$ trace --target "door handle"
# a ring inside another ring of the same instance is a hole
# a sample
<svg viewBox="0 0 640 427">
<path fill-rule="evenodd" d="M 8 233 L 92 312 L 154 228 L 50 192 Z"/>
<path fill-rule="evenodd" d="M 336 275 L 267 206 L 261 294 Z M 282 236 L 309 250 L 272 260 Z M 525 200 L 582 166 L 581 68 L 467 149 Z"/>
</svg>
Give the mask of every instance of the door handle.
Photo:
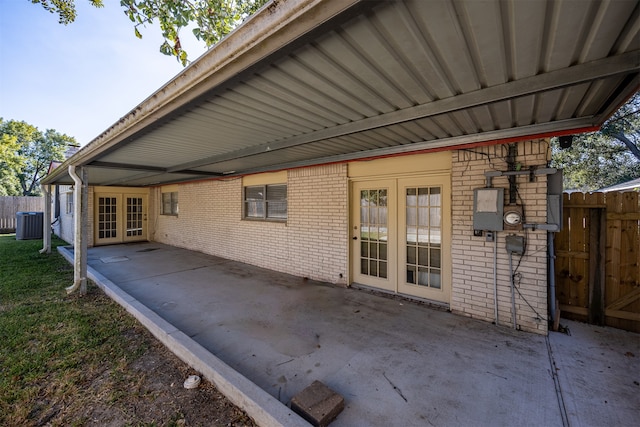
<svg viewBox="0 0 640 427">
<path fill-rule="evenodd" d="M 357 240 L 358 238 L 359 237 L 356 236 L 352 237 L 352 240 Z"/>
</svg>

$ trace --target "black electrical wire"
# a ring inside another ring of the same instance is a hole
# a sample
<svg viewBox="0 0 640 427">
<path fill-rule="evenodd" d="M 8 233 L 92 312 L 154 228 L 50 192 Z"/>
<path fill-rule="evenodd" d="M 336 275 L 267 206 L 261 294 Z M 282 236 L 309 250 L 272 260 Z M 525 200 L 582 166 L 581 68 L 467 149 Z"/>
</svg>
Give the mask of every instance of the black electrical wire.
<svg viewBox="0 0 640 427">
<path fill-rule="evenodd" d="M 478 151 L 471 149 L 464 149 L 464 148 L 459 151 L 462 151 L 472 153 L 484 156 L 486 156 L 489 164 L 489 167 L 494 170 L 500 170 L 500 169 L 496 167 L 492 161 L 492 160 L 499 159 L 499 157 L 495 156 L 492 158 L 490 154 L 487 152 L 482 151 Z M 467 160 L 467 170 L 468 168 L 468 164 L 471 160 Z"/>
<path fill-rule="evenodd" d="M 519 288 L 523 275 L 518 270 L 525 255 L 527 251 L 528 241 L 528 229 L 524 227 L 524 240 L 523 251 L 520 255 L 515 270 L 514 268 L 512 279 L 516 290 L 521 299 L 527 304 L 536 315 L 536 320 L 543 320 L 543 318 L 537 311 L 528 301 L 520 291 Z M 522 208 L 522 222 L 525 223 L 526 213 L 524 201 L 518 190 L 516 186 L 516 193 L 520 201 Z"/>
<path fill-rule="evenodd" d="M 522 278 L 522 274 L 520 273 L 514 273 L 514 287 L 518 293 L 520 297 L 531 309 L 536 315 L 536 319 L 539 320 L 543 320 L 543 319 L 533 306 L 527 300 L 520 291 L 518 285 L 519 287 Z M 517 275 L 518 279 L 517 284 L 515 280 L 515 279 Z"/>
</svg>

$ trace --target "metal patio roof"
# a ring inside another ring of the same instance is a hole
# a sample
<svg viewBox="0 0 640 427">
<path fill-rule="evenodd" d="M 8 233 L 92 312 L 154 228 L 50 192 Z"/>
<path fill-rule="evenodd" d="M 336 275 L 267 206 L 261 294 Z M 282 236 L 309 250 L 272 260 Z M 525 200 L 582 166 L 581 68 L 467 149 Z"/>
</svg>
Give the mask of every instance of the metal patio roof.
<svg viewBox="0 0 640 427">
<path fill-rule="evenodd" d="M 635 0 L 590 1 L 450 0 L 362 1 L 356 0 L 282 0 L 272 2 L 65 163 L 86 167 L 90 185 L 146 186 L 416 151 L 543 135 L 577 132 L 597 127 L 640 87 L 640 3 Z M 72 184 L 64 164 L 43 180 L 45 184 Z"/>
</svg>

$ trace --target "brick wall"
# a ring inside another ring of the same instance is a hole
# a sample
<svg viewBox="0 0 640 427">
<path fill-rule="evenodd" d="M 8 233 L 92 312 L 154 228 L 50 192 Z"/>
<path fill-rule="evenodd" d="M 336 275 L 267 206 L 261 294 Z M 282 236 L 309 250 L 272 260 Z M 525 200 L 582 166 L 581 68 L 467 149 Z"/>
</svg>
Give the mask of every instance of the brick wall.
<svg viewBox="0 0 640 427">
<path fill-rule="evenodd" d="M 494 243 L 486 241 L 485 237 L 473 237 L 473 189 L 486 186 L 484 171 L 497 170 L 507 171 L 505 159 L 508 148 L 506 144 L 453 152 L 452 191 L 452 218 L 453 226 L 452 249 L 452 287 L 451 310 L 456 313 L 489 321 L 495 320 L 493 272 Z M 517 255 L 513 255 L 513 266 L 517 266 L 515 299 L 516 305 L 516 322 L 519 329 L 543 334 L 547 333 L 547 280 L 546 231 L 530 231 L 523 232 L 511 232 L 503 231 L 497 233 L 497 270 L 498 318 L 501 325 L 512 326 L 509 257 L 505 249 L 505 238 L 509 233 L 526 237 L 526 252 L 522 259 Z M 529 182 L 529 176 L 517 176 L 518 194 L 518 204 L 524 204 L 527 223 L 546 223 L 546 175 L 535 177 L 535 182 Z M 517 143 L 516 163 L 521 163 L 523 170 L 532 166 L 546 165 L 550 157 L 549 142 L 545 139 Z M 509 201 L 508 181 L 506 177 L 493 178 L 493 186 L 505 188 L 505 207 Z"/>
<path fill-rule="evenodd" d="M 154 215 L 160 210 L 161 188 L 153 189 L 150 195 L 151 240 L 199 251 L 311 279 L 346 285 L 348 252 L 348 239 L 347 180 L 346 165 L 330 165 L 292 170 L 288 172 L 288 218 L 286 223 L 278 222 L 242 220 L 242 179 L 216 180 L 178 185 L 179 216 Z"/>
<path fill-rule="evenodd" d="M 290 254 L 295 261 L 291 274 L 346 285 L 348 274 L 348 184 L 346 163 L 312 168 L 304 168 L 289 171 L 289 227 L 291 238 L 289 246 Z"/>
</svg>

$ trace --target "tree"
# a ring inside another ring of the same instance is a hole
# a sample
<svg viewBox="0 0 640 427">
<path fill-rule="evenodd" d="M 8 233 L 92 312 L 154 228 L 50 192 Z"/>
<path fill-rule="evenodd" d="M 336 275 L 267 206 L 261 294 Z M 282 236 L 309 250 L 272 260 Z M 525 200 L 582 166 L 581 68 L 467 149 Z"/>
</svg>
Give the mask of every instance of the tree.
<svg viewBox="0 0 640 427">
<path fill-rule="evenodd" d="M 637 92 L 632 98 L 607 120 L 599 131 L 584 134 L 574 137 L 572 146 L 567 149 L 560 149 L 557 137 L 552 139 L 552 166 L 562 168 L 564 177 L 564 189 L 573 189 L 583 191 L 592 191 L 609 186 L 614 185 L 640 177 L 640 92 Z"/>
<path fill-rule="evenodd" d="M 194 26 L 191 31 L 198 41 L 202 41 L 209 47 L 217 43 L 245 19 L 265 4 L 269 0 L 121 0 L 120 4 L 124 7 L 124 12 L 134 24 L 134 33 L 138 38 L 142 38 L 141 27 L 158 22 L 165 42 L 160 46 L 160 51 L 165 54 L 174 56 L 184 65 L 188 64 L 188 54 L 182 47 L 180 39 L 180 32 L 187 27 Z M 30 0 L 34 3 L 39 3 L 47 10 L 53 13 L 58 13 L 60 23 L 66 24 L 74 21 L 76 16 L 75 0 Z M 104 6 L 102 0 L 89 0 L 93 6 L 100 7 Z"/>
<path fill-rule="evenodd" d="M 0 196 L 7 196 L 20 194 L 20 187 L 18 179 L 14 172 L 17 169 L 21 167 L 21 160 L 17 153 L 20 147 L 17 137 L 5 134 L 1 134 L 0 137 Z"/>
<path fill-rule="evenodd" d="M 59 23 L 65 25 L 66 25 L 74 21 L 76 17 L 75 0 L 31 0 L 32 3 L 42 5 L 44 9 L 52 13 L 57 13 L 59 17 Z M 103 3 L 102 0 L 89 0 L 92 5 L 96 7 L 103 7 Z"/>
<path fill-rule="evenodd" d="M 45 176 L 52 161 L 64 161 L 65 153 L 70 145 L 77 146 L 75 138 L 59 133 L 53 129 L 49 129 L 42 133 L 36 127 L 25 122 L 12 120 L 5 121 L 0 117 L 0 179 L 0 195 L 14 195 L 31 196 L 40 194 L 39 181 Z"/>
</svg>

